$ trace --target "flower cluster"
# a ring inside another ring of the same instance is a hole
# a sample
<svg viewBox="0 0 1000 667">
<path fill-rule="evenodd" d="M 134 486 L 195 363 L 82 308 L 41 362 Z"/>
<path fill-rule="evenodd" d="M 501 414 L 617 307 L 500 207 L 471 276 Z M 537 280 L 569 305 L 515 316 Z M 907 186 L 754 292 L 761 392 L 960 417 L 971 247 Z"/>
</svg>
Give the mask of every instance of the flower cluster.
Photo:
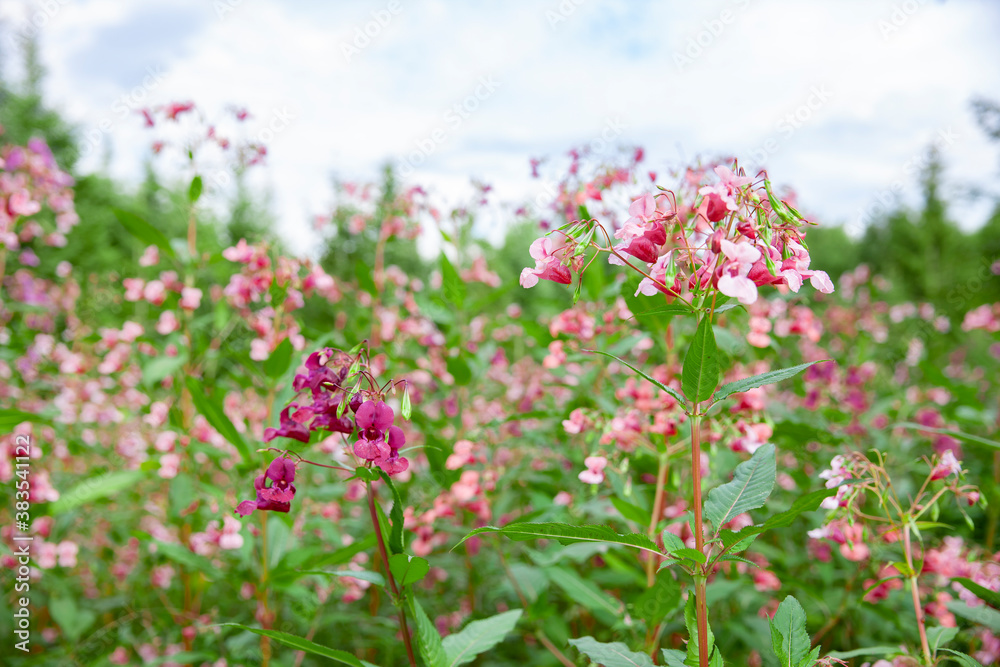
<svg viewBox="0 0 1000 667">
<path fill-rule="evenodd" d="M 296 465 L 292 460 L 280 456 L 272 461 L 265 474 L 257 477 L 254 482 L 256 496 L 255 500 L 244 500 L 233 510 L 242 517 L 248 516 L 255 510 L 267 510 L 287 513 L 290 509 L 290 504 L 296 492 L 294 484 Z"/>
<path fill-rule="evenodd" d="M 797 293 L 807 279 L 819 292 L 832 293 L 835 286 L 825 272 L 812 270 L 801 227 L 806 223 L 790 204 L 775 198 L 766 179 L 756 189 L 752 178 L 734 173 L 727 165 L 715 166 L 716 183 L 694 188 L 703 182 L 705 171 L 690 172 L 683 185 L 690 191 L 691 204 L 685 204 L 672 193 L 644 194 L 631 202 L 628 219 L 613 233 L 619 243 L 612 245 L 604 227 L 594 221 L 572 223 L 557 231 L 567 239 L 561 246 L 547 236 L 533 242 L 530 253 L 537 265 L 521 272 L 521 286 L 533 287 L 540 278 L 564 284 L 572 283 L 572 271 L 582 269 L 584 260 L 578 244 L 609 253 L 609 263 L 630 266 L 644 276 L 635 293 L 653 297 L 658 291 L 674 298 L 713 289 L 746 305 L 757 302 L 759 286 L 777 285 Z M 596 227 L 604 233 L 608 247 L 593 242 Z"/>
<path fill-rule="evenodd" d="M 60 247 L 67 245 L 65 236 L 80 221 L 74 207 L 73 178 L 57 166 L 52 153 L 43 139 L 33 138 L 24 147 L 7 145 L 0 153 L 0 248 L 14 250 L 40 236 L 46 245 Z M 43 204 L 47 204 L 55 216 L 55 228 L 47 232 L 39 219 L 34 216 L 43 210 Z M 29 247 L 20 254 L 20 263 L 27 266 L 37 266 L 40 260 Z"/>
</svg>

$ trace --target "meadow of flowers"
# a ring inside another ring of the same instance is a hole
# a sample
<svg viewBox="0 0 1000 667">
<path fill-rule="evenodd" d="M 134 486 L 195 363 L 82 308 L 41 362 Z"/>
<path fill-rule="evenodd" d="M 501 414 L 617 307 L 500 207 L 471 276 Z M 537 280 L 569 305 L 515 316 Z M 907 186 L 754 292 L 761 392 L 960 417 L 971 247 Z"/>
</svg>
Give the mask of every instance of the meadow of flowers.
<svg viewBox="0 0 1000 667">
<path fill-rule="evenodd" d="M 891 299 L 892 282 L 862 265 L 835 276 L 811 258 L 817 226 L 782 175 L 748 171 L 735 159 L 706 160 L 668 173 L 649 172 L 641 148 L 600 160 L 572 150 L 567 161 L 532 164 L 559 185 L 553 202 L 509 210 L 522 232 L 500 249 L 475 240 L 474 224 L 492 194 L 481 184 L 463 206 L 445 208 L 416 183 L 340 183 L 334 208 L 315 219 L 328 251 L 320 258 L 293 257 L 267 235 L 225 240 L 213 223 L 211 182 L 200 160 L 212 151 L 230 155 L 240 171 L 266 157 L 265 147 L 226 140 L 190 103 L 145 110 L 150 132 L 190 122 L 198 140 L 172 144 L 156 135 L 153 151 L 185 160 L 187 176 L 168 206 L 183 225 L 160 224 L 135 201 L 105 212 L 126 262 L 95 273 L 66 258 L 87 219 L 76 205 L 94 185 L 73 180 L 41 136 L 0 150 L 0 563 L 3 574 L 3 665 L 428 665 L 688 665 L 865 665 L 881 667 L 1000 663 L 1000 552 L 998 548 L 1000 302 L 949 315 L 930 303 Z M 430 262 L 414 259 L 414 239 L 427 229 L 441 234 L 444 251 Z M 957 285 L 970 303 L 984 282 L 1000 280 L 998 261 L 974 284 Z"/>
</svg>

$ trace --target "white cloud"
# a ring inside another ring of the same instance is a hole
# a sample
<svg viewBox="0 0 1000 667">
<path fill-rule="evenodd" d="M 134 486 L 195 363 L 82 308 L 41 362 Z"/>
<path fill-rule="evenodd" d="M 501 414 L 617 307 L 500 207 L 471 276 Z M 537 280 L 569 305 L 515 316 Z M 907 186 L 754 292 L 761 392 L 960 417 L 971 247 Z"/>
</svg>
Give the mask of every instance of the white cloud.
<svg viewBox="0 0 1000 667">
<path fill-rule="evenodd" d="M 281 226 L 298 250 L 309 248 L 308 220 L 329 204 L 331 174 L 370 179 L 388 159 L 398 159 L 445 122 L 445 112 L 473 92 L 481 76 L 494 77 L 502 85 L 440 143 L 412 177 L 456 198 L 470 174 L 496 184 L 498 195 L 518 198 L 531 192 L 528 157 L 561 151 L 597 136 L 609 118 L 619 117 L 627 126 L 621 141 L 646 146 L 651 169 L 676 160 L 679 146 L 685 155 L 749 154 L 771 137 L 779 143 L 766 162 L 772 177 L 799 189 L 805 207 L 822 219 L 845 222 L 899 177 L 906 160 L 923 150 L 938 130 L 953 126 L 963 138 L 944 153 L 955 179 L 980 179 L 996 170 L 996 147 L 983 143 L 969 113 L 969 98 L 1000 89 L 1000 65 L 995 46 L 1000 10 L 988 2 L 938 3 L 927 0 L 820 3 L 768 1 L 609 3 L 563 0 L 565 19 L 552 26 L 546 12 L 559 11 L 560 4 L 518 1 L 479 3 L 399 0 L 399 9 L 348 62 L 343 50 L 370 22 L 386 15 L 389 1 L 345 3 L 236 2 L 221 20 L 209 2 L 82 0 L 62 6 L 43 31 L 43 53 L 51 75 L 47 89 L 60 108 L 85 127 L 108 117 L 113 101 L 136 84 L 104 71 L 76 71 L 74 62 L 117 47 L 96 38 L 110 27 L 145 26 L 142 16 L 158 8 L 193 15 L 196 23 L 172 36 L 178 46 L 152 55 L 168 74 L 149 96 L 159 102 L 189 98 L 214 111 L 239 103 L 265 119 L 273 108 L 294 108 L 296 121 L 274 138 L 260 186 L 272 189 Z M 134 180 L 149 140 L 136 117 L 114 123 L 114 174 Z M 781 120 L 808 102 L 812 86 L 825 86 L 833 93 L 791 134 L 782 133 Z M 675 56 L 689 48 L 700 40 L 701 54 L 679 71 Z M 881 22 L 896 19 L 899 28 L 885 36 Z M 892 14 L 904 5 L 916 11 Z"/>
</svg>

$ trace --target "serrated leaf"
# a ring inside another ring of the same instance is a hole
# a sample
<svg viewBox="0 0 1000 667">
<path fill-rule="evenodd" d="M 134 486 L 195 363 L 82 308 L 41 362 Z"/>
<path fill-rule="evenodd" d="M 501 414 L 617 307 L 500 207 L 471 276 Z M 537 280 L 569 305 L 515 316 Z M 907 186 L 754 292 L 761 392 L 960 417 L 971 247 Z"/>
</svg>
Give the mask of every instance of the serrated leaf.
<svg viewBox="0 0 1000 667">
<path fill-rule="evenodd" d="M 429 564 L 424 558 L 401 553 L 390 556 L 389 560 L 390 570 L 394 578 L 399 586 L 406 586 L 417 582 L 423 579 L 429 571 Z"/>
<path fill-rule="evenodd" d="M 986 588 L 968 578 L 962 577 L 951 578 L 951 582 L 957 582 L 986 603 L 995 608 L 1000 609 L 1000 593 Z"/>
<path fill-rule="evenodd" d="M 470 622 L 460 632 L 444 637 L 443 646 L 447 659 L 446 663 L 448 667 L 456 667 L 473 661 L 475 657 L 489 650 L 501 642 L 514 628 L 522 613 L 521 609 L 508 611 L 485 619 Z"/>
<path fill-rule="evenodd" d="M 653 662 L 647 654 L 630 650 L 626 644 L 620 642 L 604 643 L 596 641 L 593 637 L 586 636 L 581 638 L 569 639 L 569 643 L 586 656 L 594 663 L 609 667 L 653 667 Z"/>
<path fill-rule="evenodd" d="M 298 650 L 328 658 L 337 662 L 355 667 L 364 667 L 363 663 L 355 656 L 345 651 L 326 647 L 301 637 L 278 631 L 250 627 L 234 623 L 221 623 L 220 626 L 234 627 L 260 635 L 268 637 L 280 643 Z"/>
<path fill-rule="evenodd" d="M 718 355 L 714 332 L 710 319 L 703 316 L 684 359 L 682 374 L 682 390 L 692 403 L 699 403 L 710 398 L 715 390 L 718 382 L 719 372 Z"/>
<path fill-rule="evenodd" d="M 713 400 L 717 402 L 727 398 L 732 394 L 745 392 L 751 389 L 775 383 L 793 377 L 813 365 L 827 360 L 823 359 L 806 363 L 783 369 L 775 370 L 745 378 L 725 384 L 716 391 Z"/>
<path fill-rule="evenodd" d="M 950 658 L 964 667 L 983 667 L 983 665 L 976 659 L 964 653 L 952 649 L 942 648 L 941 651 L 951 654 L 956 657 Z"/>
<path fill-rule="evenodd" d="M 597 353 L 613 359 L 624 365 L 642 377 L 670 395 L 683 405 L 685 401 L 684 397 L 677 391 L 658 381 L 636 367 L 616 356 L 599 350 L 583 350 L 581 351 Z"/>
<path fill-rule="evenodd" d="M 722 544 L 723 550 L 730 554 L 738 554 L 749 548 L 755 540 L 759 533 L 753 533 L 748 535 L 744 535 L 739 532 L 723 529 L 719 534 Z"/>
<path fill-rule="evenodd" d="M 145 245 L 154 245 L 172 258 L 177 257 L 167 238 L 162 232 L 134 213 L 113 207 L 112 212 L 126 230 Z"/>
<path fill-rule="evenodd" d="M 185 378 L 185 382 L 195 407 L 206 419 L 212 427 L 222 435 L 225 439 L 236 447 L 244 462 L 250 461 L 251 457 L 250 451 L 248 446 L 229 418 L 224 412 L 220 401 L 214 399 L 207 394 L 200 379 L 190 376 Z"/>
<path fill-rule="evenodd" d="M 792 596 L 787 596 L 779 606 L 774 616 L 770 622 L 772 648 L 782 667 L 798 667 L 809 654 L 811 650 L 811 640 L 806 627 L 806 614 L 800 603 Z"/>
<path fill-rule="evenodd" d="M 668 570 L 660 570 L 657 574 L 653 585 L 637 598 L 633 608 L 634 614 L 646 621 L 648 626 L 654 626 L 665 618 L 671 612 L 677 608 L 681 599 L 681 589 L 679 583 Z"/>
<path fill-rule="evenodd" d="M 619 534 L 607 526 L 597 525 L 574 526 L 566 524 L 551 522 L 525 523 L 512 523 L 502 527 L 487 526 L 475 529 L 466 535 L 459 544 L 473 536 L 488 532 L 499 533 L 511 539 L 520 541 L 534 539 L 554 539 L 565 545 L 575 542 L 601 542 L 632 547 L 659 554 L 659 550 L 648 536 L 636 533 L 630 534 Z"/>
<path fill-rule="evenodd" d="M 685 623 L 689 636 L 687 647 L 687 652 L 685 663 L 688 667 L 697 667 L 700 663 L 700 651 L 696 604 L 696 595 L 690 594 L 685 605 L 684 614 Z M 714 635 L 709 624 L 706 632 L 707 642 L 707 652 L 710 657 L 713 657 L 714 649 Z"/>
<path fill-rule="evenodd" d="M 285 338 L 275 349 L 263 363 L 263 368 L 266 375 L 272 379 L 277 379 L 284 375 L 288 370 L 292 360 L 292 355 L 294 350 L 290 338 Z"/>
<path fill-rule="evenodd" d="M 685 652 L 677 649 L 662 649 L 661 654 L 664 660 L 665 667 L 686 667 L 685 662 Z"/>
<path fill-rule="evenodd" d="M 411 608 L 416 621 L 416 637 L 419 651 L 429 667 L 447 667 L 448 663 L 442 640 L 435 626 L 430 620 L 417 600 L 411 596 Z"/>
<path fill-rule="evenodd" d="M 738 465 L 734 473 L 733 480 L 711 490 L 704 505 L 705 518 L 711 521 L 717 533 L 722 526 L 740 514 L 763 506 L 772 491 L 776 477 L 776 456 L 774 444 L 766 443 L 757 449 L 749 460 Z"/>
</svg>

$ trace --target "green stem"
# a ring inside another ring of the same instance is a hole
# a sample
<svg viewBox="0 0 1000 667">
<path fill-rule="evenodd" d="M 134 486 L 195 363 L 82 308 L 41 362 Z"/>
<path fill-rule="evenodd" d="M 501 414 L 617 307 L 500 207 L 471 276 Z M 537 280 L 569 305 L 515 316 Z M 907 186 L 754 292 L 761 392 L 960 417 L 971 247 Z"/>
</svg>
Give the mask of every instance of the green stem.
<svg viewBox="0 0 1000 667">
<path fill-rule="evenodd" d="M 929 666 L 933 664 L 926 631 L 924 614 L 920 601 L 917 577 L 917 573 L 914 569 L 912 555 L 912 547 L 910 535 L 910 527 L 908 519 L 904 518 L 903 536 L 904 540 L 904 553 L 908 569 L 909 579 L 911 589 L 921 646 L 925 664 Z"/>
<path fill-rule="evenodd" d="M 408 628 L 404 604 L 399 590 L 392 574 L 376 508 L 371 483 L 366 481 L 366 487 L 369 509 L 375 532 L 380 555 L 382 560 L 387 580 L 393 593 L 394 601 L 397 605 L 401 629 L 408 657 L 411 667 L 418 667 L 415 657 Z"/>
<path fill-rule="evenodd" d="M 662 511 L 662 507 L 665 489 L 665 485 L 668 469 L 667 455 L 665 451 L 659 455 L 659 464 L 656 482 L 654 501 L 648 530 L 648 534 L 655 542 L 656 531 Z M 652 587 L 655 582 L 655 569 L 658 564 L 657 559 L 653 554 L 649 554 L 646 566 L 647 582 L 647 587 Z"/>
</svg>

